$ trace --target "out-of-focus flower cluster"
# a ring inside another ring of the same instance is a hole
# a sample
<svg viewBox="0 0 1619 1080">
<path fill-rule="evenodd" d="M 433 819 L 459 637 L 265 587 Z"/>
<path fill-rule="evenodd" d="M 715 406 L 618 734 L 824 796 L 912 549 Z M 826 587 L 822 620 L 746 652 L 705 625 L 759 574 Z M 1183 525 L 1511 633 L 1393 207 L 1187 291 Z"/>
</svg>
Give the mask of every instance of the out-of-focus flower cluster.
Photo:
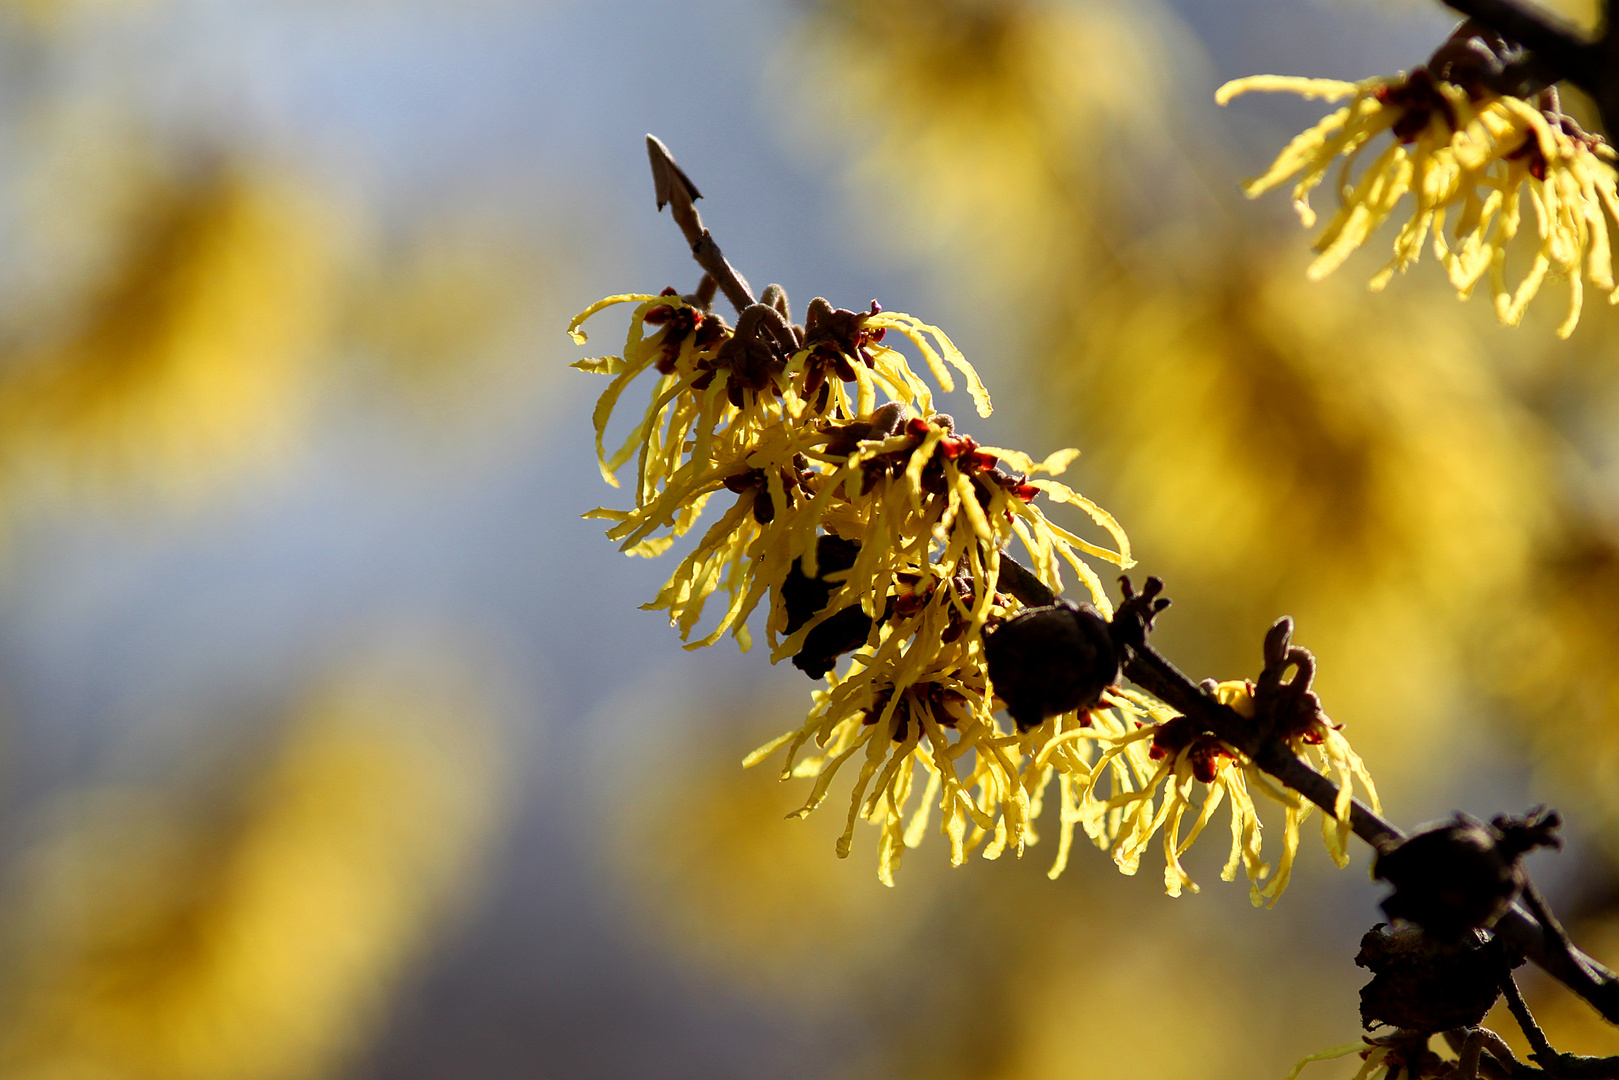
<svg viewBox="0 0 1619 1080">
<path fill-rule="evenodd" d="M 1168 892 L 1196 889 L 1179 860 L 1224 801 L 1230 803 L 1232 847 L 1223 877 L 1244 868 L 1259 904 L 1285 889 L 1307 804 L 1269 783 L 1242 754 L 1202 733 L 1159 702 L 1116 686 L 1116 669 L 1078 706 L 1001 727 L 985 642 L 1026 607 L 1007 582 L 1018 573 L 1002 553 L 1016 538 L 1043 587 L 1061 594 L 1065 563 L 1084 585 L 1099 620 L 1112 610 L 1090 558 L 1130 567 L 1128 539 L 1111 515 L 1056 479 L 1078 454 L 1064 449 L 1039 462 L 1018 451 L 982 446 L 934 409 L 931 391 L 902 354 L 884 342 L 890 332 L 911 342 L 945 392 L 962 376 L 981 416 L 992 407 L 977 374 L 942 331 L 901 313 L 837 310 L 819 297 L 810 303 L 803 326 L 790 323 L 784 296 L 745 309 L 735 329 L 699 302 L 671 291 L 609 297 L 577 316 L 569 331 L 582 344 L 581 323 L 611 304 L 635 303 L 624 354 L 581 361 L 573 366 L 613 378 L 594 410 L 599 467 L 608 484 L 634 459 L 634 508 L 587 514 L 613 522 L 606 534 L 631 555 L 659 556 L 694 527 L 711 497 L 735 495 L 646 608 L 665 611 L 686 640 L 699 632 L 710 599 L 723 597 L 724 611 L 688 649 L 714 643 L 729 632 L 745 651 L 752 643 L 747 620 L 762 605 L 773 662 L 786 658 L 827 687 L 816 692 L 807 722 L 748 755 L 751 766 L 786 748 L 782 775 L 815 781 L 799 817 L 817 809 L 844 764 L 860 758 L 838 854 L 847 856 L 860 817 L 880 826 L 879 878 L 890 885 L 904 849 L 920 844 L 936 807 L 956 865 L 981 844 L 988 859 L 1035 841 L 1034 824 L 1052 780 L 1058 780 L 1060 835 L 1052 877 L 1066 866 L 1076 825 L 1130 874 L 1155 836 L 1163 835 Z M 1344 803 L 1326 828 L 1329 850 L 1343 863 L 1350 781 L 1370 782 L 1340 734 L 1323 723 L 1297 734 L 1295 747 L 1343 783 Z M 625 388 L 649 370 L 656 375 L 649 405 L 618 449 L 608 452 L 605 433 Z M 1260 820 L 1248 790 L 1253 783 L 1285 807 L 1283 853 L 1274 877 L 1260 853 Z M 1034 501 L 1041 495 L 1079 508 L 1113 543 L 1104 547 L 1050 521 Z M 1246 683 L 1224 690 L 1233 707 L 1253 713 Z"/>
<path fill-rule="evenodd" d="M 1580 319 L 1585 281 L 1617 302 L 1607 218 L 1619 218 L 1619 177 L 1612 148 L 1561 112 L 1554 92 L 1536 90 L 1525 97 L 1497 90 L 1515 76 L 1505 44 L 1466 23 L 1427 65 L 1396 76 L 1355 82 L 1264 75 L 1235 80 L 1221 87 L 1215 98 L 1222 104 L 1248 91 L 1287 92 L 1346 104 L 1294 139 L 1263 174 L 1245 183 L 1247 194 L 1256 197 L 1298 176 L 1293 202 L 1306 228 L 1316 222 L 1308 197 L 1342 158 L 1336 174 L 1339 207 L 1317 238 L 1308 276 L 1315 281 L 1335 270 L 1410 196 L 1412 210 L 1394 239 L 1392 260 L 1370 281 L 1376 291 L 1418 259 L 1431 234 L 1434 253 L 1463 299 L 1486 277 L 1500 321 L 1515 326 L 1547 278 L 1568 281 L 1571 303 L 1557 334 L 1567 338 Z M 1525 192 L 1535 227 L 1524 246 L 1534 253 L 1515 281 L 1508 263 L 1525 219 Z M 1374 140 L 1387 131 L 1392 138 L 1358 174 L 1356 168 Z"/>
<path fill-rule="evenodd" d="M 1168 151 L 1168 108 L 1162 75 L 1174 64 L 1151 28 L 1155 10 L 1091 0 L 1051 3 L 1034 0 L 824 0 L 800 29 L 793 57 L 779 65 L 814 118 L 794 134 L 821 160 L 844 151 L 843 132 L 862 131 L 851 177 L 879 194 L 884 229 L 935 251 L 948 239 L 958 243 L 956 265 L 972 266 L 974 288 L 1013 298 L 1117 269 L 1108 248 L 1115 231 L 1131 216 L 1103 192 L 1156 190 L 1164 170 L 1155 167 Z M 846 46 L 852 40 L 884 42 L 884 63 L 872 65 Z M 1107 154 L 1076 153 L 1074 148 L 1108 146 Z"/>
<path fill-rule="evenodd" d="M 346 665 L 309 695 L 276 743 L 242 761 L 234 783 L 168 775 L 163 785 L 123 782 L 75 791 L 47 822 L 6 905 L 7 970 L 0 986 L 0 1069 L 17 1078 L 94 1076 L 117 1080 L 162 1076 L 183 1080 L 302 1080 L 331 1074 L 364 1045 L 364 1035 L 383 1019 L 385 999 L 440 919 L 463 903 L 499 816 L 502 772 L 485 699 L 439 657 L 405 653 Z"/>
</svg>

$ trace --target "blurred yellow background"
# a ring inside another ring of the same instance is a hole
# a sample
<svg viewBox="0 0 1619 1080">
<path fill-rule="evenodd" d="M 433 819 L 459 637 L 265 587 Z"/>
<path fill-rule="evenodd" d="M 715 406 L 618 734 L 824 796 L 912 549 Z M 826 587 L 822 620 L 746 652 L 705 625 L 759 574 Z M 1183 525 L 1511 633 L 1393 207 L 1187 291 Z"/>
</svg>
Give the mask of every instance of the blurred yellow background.
<svg viewBox="0 0 1619 1080">
<path fill-rule="evenodd" d="M 705 193 L 704 218 L 747 277 L 858 309 L 873 298 L 942 326 L 967 350 L 1001 407 L 972 434 L 1037 455 L 1078 446 L 1075 484 L 1123 521 L 1144 571 L 1169 582 L 1162 643 L 1195 678 L 1254 676 L 1264 627 L 1285 612 L 1322 660 L 1318 686 L 1402 824 L 1551 803 L 1570 817 L 1569 847 L 1532 865 L 1579 938 L 1612 965 L 1619 950 L 1619 317 L 1590 309 L 1570 342 L 1553 337 L 1557 303 L 1504 330 L 1484 303 L 1459 304 L 1432 264 L 1370 294 L 1375 250 L 1319 285 L 1304 282 L 1309 245 L 1281 196 L 1248 204 L 1237 187 L 1320 110 L 1294 101 L 1211 102 L 1222 80 L 1261 71 L 1356 79 L 1419 64 L 1453 22 L 1436 3 L 1369 0 L 820 0 L 781 4 L 395 0 L 33 0 L 0 10 L 0 1072 L 29 1080 L 497 1080 L 537 1077 L 1279 1078 L 1299 1056 L 1357 1037 L 1355 943 L 1378 917 L 1364 853 L 1343 873 L 1311 846 L 1276 909 L 1255 912 L 1206 851 L 1187 860 L 1204 892 L 1174 900 L 1085 849 L 1050 883 L 1050 850 L 949 870 L 940 837 L 910 855 L 892 891 L 876 883 L 874 834 L 835 859 L 836 814 L 785 821 L 803 793 L 739 759 L 803 714 L 809 683 L 721 647 L 691 656 L 642 604 L 664 572 L 618 555 L 579 514 L 607 501 L 590 456 L 590 382 L 567 370 L 566 318 L 600 296 L 696 282 L 673 224 L 655 214 L 640 139 L 658 132 Z M 1525 987 L 1562 1050 L 1619 1053 L 1619 1036 L 1532 976 Z"/>
</svg>

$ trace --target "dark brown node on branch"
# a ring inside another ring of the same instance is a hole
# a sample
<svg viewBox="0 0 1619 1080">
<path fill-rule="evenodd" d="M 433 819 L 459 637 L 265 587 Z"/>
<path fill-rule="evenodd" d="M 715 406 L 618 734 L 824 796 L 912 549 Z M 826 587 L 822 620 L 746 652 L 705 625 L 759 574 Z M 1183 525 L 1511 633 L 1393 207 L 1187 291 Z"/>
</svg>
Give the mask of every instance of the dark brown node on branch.
<svg viewBox="0 0 1619 1080">
<path fill-rule="evenodd" d="M 1482 1021 L 1500 995 L 1499 970 L 1503 961 L 1497 951 L 1480 947 L 1475 937 L 1458 943 L 1438 942 L 1416 926 L 1393 928 L 1380 922 L 1365 934 L 1354 963 L 1373 972 L 1373 978 L 1360 991 L 1362 1023 L 1368 1031 L 1384 1025 L 1425 1034 L 1475 1026 Z"/>
<path fill-rule="evenodd" d="M 1059 599 L 1054 605 L 1023 612 L 983 638 L 987 665 L 997 695 L 1002 699 L 1020 732 L 1030 731 L 1050 717 L 1074 710 L 1088 710 L 1099 703 L 1102 693 L 1120 678 L 1120 660 L 1107 622 L 1092 607 Z"/>
<path fill-rule="evenodd" d="M 1373 867 L 1374 876 L 1393 884 L 1395 891 L 1380 904 L 1390 918 L 1407 920 L 1424 928 L 1430 937 L 1441 942 L 1465 941 L 1474 929 L 1490 927 L 1505 913 L 1524 884 L 1520 856 L 1535 847 L 1560 845 L 1554 834 L 1561 820 L 1556 813 L 1538 809 L 1523 819 L 1500 817 L 1490 826 L 1461 814 L 1454 821 L 1422 832 L 1378 856 Z"/>
</svg>

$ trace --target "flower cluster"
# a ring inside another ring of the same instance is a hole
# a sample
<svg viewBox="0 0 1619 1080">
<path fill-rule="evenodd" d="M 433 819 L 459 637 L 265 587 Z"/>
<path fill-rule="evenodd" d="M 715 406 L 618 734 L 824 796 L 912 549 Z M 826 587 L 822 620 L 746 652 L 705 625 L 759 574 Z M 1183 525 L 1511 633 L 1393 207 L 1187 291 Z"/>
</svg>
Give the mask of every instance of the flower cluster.
<svg viewBox="0 0 1619 1080">
<path fill-rule="evenodd" d="M 1220 105 L 1248 91 L 1289 92 L 1308 98 L 1348 102 L 1293 140 L 1263 174 L 1245 183 L 1247 195 L 1255 197 L 1297 176 L 1293 202 L 1306 228 L 1316 223 L 1308 198 L 1341 157 L 1337 178 L 1339 207 L 1315 241 L 1316 256 L 1307 273 L 1314 281 L 1332 272 L 1411 196 L 1411 210 L 1394 239 L 1392 259 L 1370 282 L 1376 290 L 1417 260 L 1431 233 L 1434 252 L 1462 299 L 1487 277 L 1499 320 L 1514 326 L 1547 278 L 1567 280 L 1572 298 L 1558 335 L 1568 337 L 1579 320 L 1586 281 L 1617 303 L 1607 218 L 1619 219 L 1619 181 L 1613 149 L 1560 112 L 1554 91 L 1535 91 L 1529 99 L 1495 89 L 1501 84 L 1477 58 L 1496 59 L 1490 44 L 1465 27 L 1428 64 L 1407 74 L 1355 82 L 1264 75 L 1235 80 L 1216 91 Z M 1523 247 L 1534 252 L 1515 283 L 1509 282 L 1508 254 L 1523 225 L 1525 191 L 1534 214 L 1534 232 Z M 1392 138 L 1357 174 L 1356 168 L 1375 138 L 1387 132 Z"/>
<path fill-rule="evenodd" d="M 1060 836 L 1053 877 L 1066 866 L 1076 825 L 1130 874 L 1154 836 L 1163 834 L 1168 892 L 1196 889 L 1179 861 L 1223 802 L 1231 808 L 1233 841 L 1225 879 L 1244 866 L 1257 904 L 1281 893 L 1308 806 L 1266 781 L 1243 755 L 1202 733 L 1152 698 L 1120 688 L 1116 660 L 1086 693 L 1048 707 L 1014 707 L 1012 731 L 994 716 L 1021 688 L 994 686 L 989 654 L 1000 630 L 1029 612 L 1013 583 L 1023 573 L 1058 595 L 1070 570 L 1089 594 L 1085 614 L 1105 634 L 1112 608 L 1091 559 L 1130 567 L 1129 540 L 1111 515 L 1056 479 L 1078 454 L 1068 449 L 1037 461 L 1018 451 L 981 445 L 935 409 L 928 385 L 889 341 L 902 337 L 920 352 L 934 381 L 947 392 L 961 375 L 981 415 L 990 414 L 989 399 L 972 367 L 940 329 L 877 306 L 858 313 L 813 300 L 802 325 L 790 323 L 785 298 L 772 286 L 772 303 L 747 306 L 733 328 L 699 301 L 675 294 L 611 296 L 575 318 L 569 333 L 607 305 L 635 304 L 625 353 L 573 365 L 612 378 L 594 413 L 600 471 L 609 484 L 634 458 L 634 506 L 588 513 L 611 522 L 607 535 L 631 555 L 657 556 L 694 528 L 712 497 L 732 497 L 646 608 L 665 611 L 691 649 L 730 635 L 750 649 L 749 617 L 761 608 L 772 662 L 788 659 L 812 678 L 825 680 L 804 723 L 748 755 L 749 766 L 784 750 L 783 776 L 814 780 L 799 817 L 817 809 L 845 764 L 859 759 L 838 855 L 847 856 L 859 818 L 879 826 L 879 877 L 890 885 L 905 848 L 919 845 L 936 808 L 955 864 L 980 847 L 988 859 L 1033 842 L 1045 792 L 1058 780 Z M 1260 821 L 1248 789 L 1254 783 L 1286 807 L 1283 860 L 1274 879 L 1260 855 Z M 626 386 L 647 371 L 656 375 L 648 405 L 622 445 L 609 455 L 605 432 Z M 1364 771 L 1335 731 L 1300 736 L 1320 753 L 1319 767 L 1364 779 Z M 1079 509 L 1112 545 L 1092 542 L 1048 519 L 1037 498 Z M 1341 856 L 1348 795 L 1328 838 Z M 1016 540 L 1032 570 L 1013 564 L 1006 550 Z M 717 596 L 725 610 L 705 624 L 705 610 Z M 1205 793 L 1184 829 L 1199 784 Z"/>
</svg>

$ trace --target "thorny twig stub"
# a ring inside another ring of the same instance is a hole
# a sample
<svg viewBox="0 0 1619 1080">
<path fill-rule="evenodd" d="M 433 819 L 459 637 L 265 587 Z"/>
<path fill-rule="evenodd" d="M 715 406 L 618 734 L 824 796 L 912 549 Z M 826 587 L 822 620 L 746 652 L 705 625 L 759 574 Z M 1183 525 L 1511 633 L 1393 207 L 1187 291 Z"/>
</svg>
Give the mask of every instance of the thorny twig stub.
<svg viewBox="0 0 1619 1080">
<path fill-rule="evenodd" d="M 725 259 L 712 235 L 703 225 L 693 202 L 702 194 L 676 163 L 668 148 L 657 137 L 648 134 L 646 143 L 654 181 L 657 208 L 661 210 L 668 204 L 672 215 L 691 247 L 693 256 L 740 314 L 756 302 L 751 288 L 746 281 Z"/>
</svg>

